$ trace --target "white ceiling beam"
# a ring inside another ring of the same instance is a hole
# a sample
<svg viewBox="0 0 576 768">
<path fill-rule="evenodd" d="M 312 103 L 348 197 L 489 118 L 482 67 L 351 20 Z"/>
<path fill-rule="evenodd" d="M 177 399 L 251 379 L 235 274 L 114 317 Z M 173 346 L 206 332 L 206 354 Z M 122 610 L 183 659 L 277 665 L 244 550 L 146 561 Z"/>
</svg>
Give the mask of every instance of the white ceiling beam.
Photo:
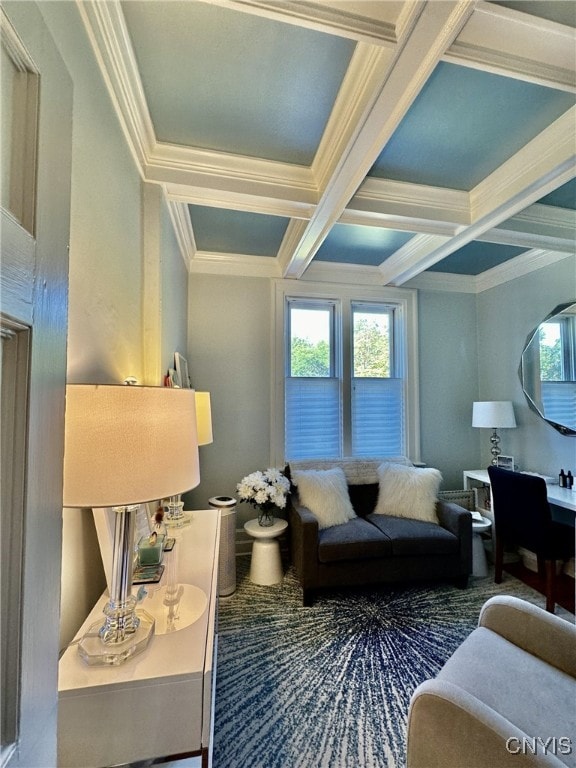
<svg viewBox="0 0 576 768">
<path fill-rule="evenodd" d="M 372 217 L 376 226 L 379 216 L 384 220 L 403 220 L 407 223 L 401 229 L 410 229 L 411 222 L 428 222 L 433 226 L 444 225 L 454 227 L 470 223 L 470 207 L 469 194 L 463 191 L 396 181 L 374 177 L 367 177 L 351 200 L 339 221 L 353 224 L 354 216 L 363 217 L 367 222 Z M 414 231 L 421 231 L 417 225 Z"/>
<path fill-rule="evenodd" d="M 445 59 L 451 62 L 530 82 L 571 92 L 576 92 L 576 72 L 574 66 L 576 43 L 576 31 L 571 28 L 546 20 L 480 0 L 474 13 L 456 40 L 446 53 Z"/>
<path fill-rule="evenodd" d="M 473 4 L 467 1 L 455 2 L 417 4 L 420 13 L 409 32 L 396 49 L 392 62 L 382 74 L 382 84 L 374 96 L 373 104 L 363 117 L 355 133 L 355 140 L 343 154 L 335 171 L 323 190 L 317 208 L 285 272 L 285 277 L 298 278 L 302 275 L 334 224 L 339 218 L 376 159 L 418 94 L 446 49 L 456 37 L 473 10 Z"/>
<path fill-rule="evenodd" d="M 576 224 L 576 211 L 540 204 L 534 204 L 492 229 L 488 230 L 476 239 L 484 242 L 501 243 L 521 246 L 533 249 L 543 249 L 569 253 L 573 253 L 575 248 Z"/>
<path fill-rule="evenodd" d="M 522 211 L 542 197 L 574 177 L 576 164 L 576 146 L 574 140 L 575 107 L 568 111 L 473 189 L 470 194 L 472 224 L 463 228 L 452 238 L 443 243 L 422 235 L 417 236 L 380 265 L 383 281 L 395 285 L 400 285 L 470 242 L 480 237 Z"/>
</svg>

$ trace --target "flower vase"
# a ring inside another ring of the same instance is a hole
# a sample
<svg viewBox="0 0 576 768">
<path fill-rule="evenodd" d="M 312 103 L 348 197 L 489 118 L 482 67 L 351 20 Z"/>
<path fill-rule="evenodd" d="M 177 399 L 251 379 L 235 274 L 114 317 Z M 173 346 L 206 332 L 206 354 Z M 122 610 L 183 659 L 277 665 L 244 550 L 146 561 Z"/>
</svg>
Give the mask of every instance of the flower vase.
<svg viewBox="0 0 576 768">
<path fill-rule="evenodd" d="M 273 525 L 275 521 L 274 516 L 274 508 L 264 508 L 260 507 L 258 513 L 258 524 L 262 527 L 269 527 Z"/>
</svg>

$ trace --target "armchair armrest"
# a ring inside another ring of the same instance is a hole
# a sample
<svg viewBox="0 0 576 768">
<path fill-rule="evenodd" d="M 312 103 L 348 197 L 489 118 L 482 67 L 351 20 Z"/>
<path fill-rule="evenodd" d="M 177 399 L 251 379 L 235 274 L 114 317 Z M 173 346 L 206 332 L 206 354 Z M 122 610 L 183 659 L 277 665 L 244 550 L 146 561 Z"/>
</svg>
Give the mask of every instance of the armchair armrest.
<svg viewBox="0 0 576 768">
<path fill-rule="evenodd" d="M 496 596 L 489 599 L 482 608 L 479 619 L 479 625 L 487 628 L 500 635 L 510 642 L 575 678 L 576 678 L 576 625 L 537 606 L 512 596 Z"/>
<path fill-rule="evenodd" d="M 317 586 L 318 548 L 318 534 L 319 530 L 317 518 L 293 496 L 290 501 L 288 511 L 289 515 L 292 561 L 301 584 L 304 589 Z"/>
<path fill-rule="evenodd" d="M 436 679 L 427 681 L 418 686 L 412 697 L 408 719 L 407 754 L 407 768 L 486 768 L 491 765 L 501 768 L 560 768 L 565 765 L 552 753 L 534 755 L 529 753 L 524 754 L 519 747 L 529 736 L 500 714 L 465 690 L 449 682 Z"/>
</svg>

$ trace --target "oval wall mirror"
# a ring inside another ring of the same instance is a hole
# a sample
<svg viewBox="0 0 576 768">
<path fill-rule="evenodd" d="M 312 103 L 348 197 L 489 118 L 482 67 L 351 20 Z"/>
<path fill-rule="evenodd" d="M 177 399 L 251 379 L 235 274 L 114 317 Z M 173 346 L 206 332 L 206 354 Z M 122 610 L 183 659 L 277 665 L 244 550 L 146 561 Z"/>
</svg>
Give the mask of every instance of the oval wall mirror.
<svg viewBox="0 0 576 768">
<path fill-rule="evenodd" d="M 576 302 L 570 302 L 559 306 L 529 335 L 521 358 L 520 375 L 523 390 L 530 406 L 545 420 L 562 434 L 576 436 Z"/>
</svg>

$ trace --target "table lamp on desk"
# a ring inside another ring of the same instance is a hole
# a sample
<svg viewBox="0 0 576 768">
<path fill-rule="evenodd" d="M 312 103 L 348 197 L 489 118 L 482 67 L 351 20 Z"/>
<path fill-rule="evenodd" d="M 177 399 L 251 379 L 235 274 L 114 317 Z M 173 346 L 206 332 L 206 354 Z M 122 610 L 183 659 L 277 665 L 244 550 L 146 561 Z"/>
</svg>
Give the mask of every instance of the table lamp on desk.
<svg viewBox="0 0 576 768">
<path fill-rule="evenodd" d="M 484 401 L 473 403 L 473 413 L 472 426 L 479 428 L 489 428 L 493 430 L 490 440 L 491 441 L 492 465 L 497 465 L 497 457 L 502 453 L 499 447 L 500 439 L 496 429 L 507 428 L 515 428 L 516 424 L 512 402 L 508 401 Z"/>
<path fill-rule="evenodd" d="M 93 624 L 77 644 L 82 658 L 90 665 L 118 665 L 145 649 L 154 631 L 154 619 L 146 611 L 136 610 L 136 598 L 132 595 L 134 516 L 139 504 L 182 493 L 197 486 L 200 480 L 194 390 L 139 386 L 70 384 L 66 389 L 66 406 L 63 505 L 68 508 L 113 507 L 115 514 L 115 523 L 110 598 L 104 609 L 104 624 Z"/>
</svg>

